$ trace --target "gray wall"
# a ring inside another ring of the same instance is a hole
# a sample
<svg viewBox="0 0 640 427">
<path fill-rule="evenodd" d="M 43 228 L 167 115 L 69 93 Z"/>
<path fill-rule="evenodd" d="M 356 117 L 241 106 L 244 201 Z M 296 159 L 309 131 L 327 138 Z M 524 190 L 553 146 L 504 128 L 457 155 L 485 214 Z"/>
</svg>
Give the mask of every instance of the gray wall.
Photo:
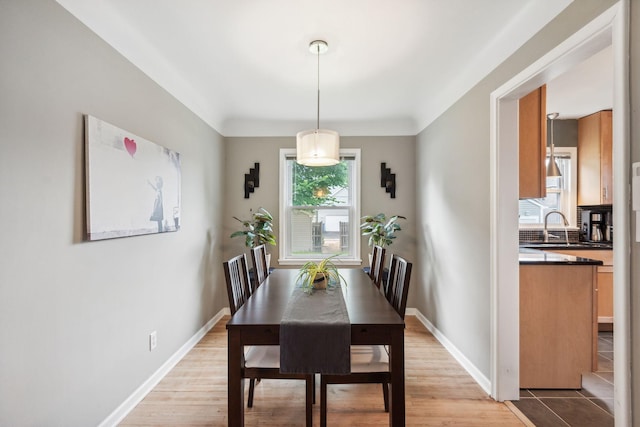
<svg viewBox="0 0 640 427">
<path fill-rule="evenodd" d="M 417 136 L 417 181 L 418 237 L 417 246 L 419 263 L 424 266 L 421 277 L 414 282 L 414 304 L 486 377 L 490 378 L 490 355 L 489 210 L 490 184 L 489 157 L 490 93 L 616 2 L 609 0 L 582 0 L 574 2 L 555 19 Z"/>
<path fill-rule="evenodd" d="M 578 120 L 574 119 L 568 119 L 566 120 L 556 120 L 554 124 L 554 145 L 557 147 L 577 147 L 578 131 Z M 551 127 L 549 123 L 547 127 L 548 139 L 549 144 L 550 142 Z"/>
<path fill-rule="evenodd" d="M 388 248 L 388 252 L 397 253 L 411 260 L 415 260 L 415 232 L 416 228 L 415 193 L 415 136 L 390 136 L 388 137 L 341 137 L 341 148 L 361 148 L 361 214 L 399 214 L 407 217 L 406 221 L 401 221 L 402 229 L 393 245 Z M 242 227 L 233 217 L 248 218 L 250 209 L 265 208 L 273 215 L 277 236 L 279 229 L 279 148 L 295 148 L 295 137 L 249 138 L 225 138 L 226 146 L 225 163 L 228 188 L 225 200 L 224 234 L 227 236 Z M 244 176 L 255 163 L 260 161 L 260 186 L 251 194 L 249 199 L 244 199 L 243 186 Z M 396 198 L 392 199 L 380 185 L 380 165 L 383 161 L 396 175 Z M 249 255 L 241 238 L 224 240 L 223 247 L 225 259 L 245 251 Z M 368 264 L 367 253 L 369 249 L 366 241 L 363 237 L 361 245 L 361 255 L 363 259 L 363 266 Z M 269 251 L 272 255 L 271 265 L 277 267 L 278 247 L 268 247 Z"/>
<path fill-rule="evenodd" d="M 0 245 L 0 426 L 92 426 L 100 423 L 227 303 L 220 268 L 220 229 L 224 188 L 222 165 L 224 147 L 223 138 L 184 107 L 52 0 L 1 0 L 0 9 L 0 215 L 3 230 Z M 91 114 L 147 139 L 182 153 L 182 229 L 177 232 L 84 243 L 84 181 L 83 114 Z M 157 329 L 159 346 L 153 353 L 148 351 L 148 333 Z"/>
</svg>

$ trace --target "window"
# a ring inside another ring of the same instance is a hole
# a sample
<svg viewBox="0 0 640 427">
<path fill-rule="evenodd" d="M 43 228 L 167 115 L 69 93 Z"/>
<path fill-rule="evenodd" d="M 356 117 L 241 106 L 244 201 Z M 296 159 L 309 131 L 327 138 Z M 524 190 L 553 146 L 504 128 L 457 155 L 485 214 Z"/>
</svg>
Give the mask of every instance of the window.
<svg viewBox="0 0 640 427">
<path fill-rule="evenodd" d="M 298 164 L 295 159 L 296 153 L 295 149 L 280 149 L 280 237 L 279 241 L 280 257 L 279 264 L 297 265 L 309 260 L 320 259 L 333 255 L 343 264 L 360 264 L 360 234 L 359 230 L 360 208 L 360 149 L 340 149 L 341 162 L 335 166 L 319 167 L 309 167 Z"/>
<path fill-rule="evenodd" d="M 558 165 L 562 174 L 562 177 L 547 177 L 547 197 L 537 199 L 523 199 L 519 201 L 519 220 L 520 228 L 538 228 L 543 226 L 545 214 L 553 210 L 558 210 L 564 214 L 572 227 L 576 227 L 577 182 L 576 147 L 556 147 L 554 153 Z M 548 226 L 563 226 L 562 218 L 558 215 L 551 215 L 548 219 Z"/>
</svg>

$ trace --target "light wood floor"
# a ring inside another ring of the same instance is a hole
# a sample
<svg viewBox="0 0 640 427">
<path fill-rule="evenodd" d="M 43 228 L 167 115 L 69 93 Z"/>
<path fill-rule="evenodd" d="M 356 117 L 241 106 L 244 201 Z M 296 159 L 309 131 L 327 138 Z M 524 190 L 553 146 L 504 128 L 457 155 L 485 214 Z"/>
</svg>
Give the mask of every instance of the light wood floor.
<svg viewBox="0 0 640 427">
<path fill-rule="evenodd" d="M 406 404 L 407 426 L 521 426 L 530 424 L 521 421 L 507 405 L 493 401 L 424 327 L 414 316 L 407 316 L 405 338 L 406 354 Z M 225 327 L 228 317 L 222 319 L 122 422 L 121 426 L 227 426 L 227 336 Z M 245 425 L 250 426 L 304 426 L 304 383 L 300 381 L 276 380 L 264 380 L 257 386 L 253 408 L 245 408 Z M 388 426 L 388 414 L 384 412 L 381 385 L 333 385 L 328 388 L 328 425 L 333 426 Z M 319 425 L 319 399 L 314 407 L 314 425 Z"/>
</svg>

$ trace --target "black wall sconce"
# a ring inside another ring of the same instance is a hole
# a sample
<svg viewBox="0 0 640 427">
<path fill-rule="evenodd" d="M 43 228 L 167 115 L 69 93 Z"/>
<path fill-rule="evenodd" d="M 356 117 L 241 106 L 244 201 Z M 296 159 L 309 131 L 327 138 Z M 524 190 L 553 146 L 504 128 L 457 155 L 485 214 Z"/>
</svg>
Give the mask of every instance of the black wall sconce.
<svg viewBox="0 0 640 427">
<path fill-rule="evenodd" d="M 254 168 L 250 168 L 249 173 L 244 175 L 244 197 L 245 199 L 249 198 L 251 192 L 252 194 L 255 188 L 259 186 L 259 167 L 260 167 L 259 163 L 255 163 Z"/>
<path fill-rule="evenodd" d="M 390 198 L 395 198 L 396 184 L 396 174 L 391 172 L 390 168 L 386 168 L 386 163 L 381 163 L 381 187 L 385 188 L 385 192 L 390 193 Z"/>
</svg>

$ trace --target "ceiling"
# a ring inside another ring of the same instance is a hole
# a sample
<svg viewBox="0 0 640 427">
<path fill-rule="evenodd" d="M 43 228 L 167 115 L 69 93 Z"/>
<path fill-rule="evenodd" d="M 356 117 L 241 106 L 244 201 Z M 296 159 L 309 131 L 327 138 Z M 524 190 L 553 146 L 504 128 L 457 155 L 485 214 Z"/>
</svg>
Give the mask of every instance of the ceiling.
<svg viewBox="0 0 640 427">
<path fill-rule="evenodd" d="M 269 0 L 113 0 L 58 0 L 59 3 L 165 89 L 224 136 L 291 136 L 301 130 L 316 127 L 317 57 L 308 51 L 311 40 L 322 39 L 329 43 L 329 51 L 320 57 L 320 127 L 333 129 L 344 135 L 416 135 L 566 7 L 573 0 Z"/>
</svg>

